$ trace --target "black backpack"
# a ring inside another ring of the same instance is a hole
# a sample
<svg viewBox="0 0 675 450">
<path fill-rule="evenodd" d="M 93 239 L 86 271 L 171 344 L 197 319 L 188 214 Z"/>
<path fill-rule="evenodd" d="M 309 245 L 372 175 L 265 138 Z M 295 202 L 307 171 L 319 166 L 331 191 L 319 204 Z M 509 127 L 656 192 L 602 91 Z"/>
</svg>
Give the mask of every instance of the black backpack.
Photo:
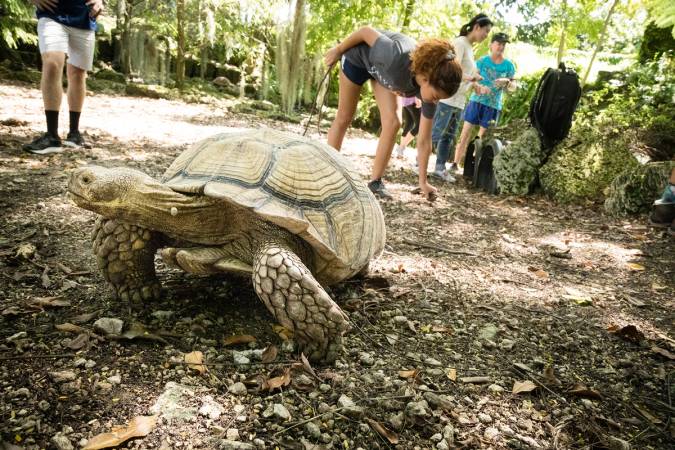
<svg viewBox="0 0 675 450">
<path fill-rule="evenodd" d="M 542 140 L 542 145 L 546 148 L 551 148 L 564 139 L 568 134 L 572 124 L 573 115 L 577 107 L 582 92 L 578 76 L 574 70 L 568 69 L 561 62 L 558 69 L 548 68 L 538 83 L 537 89 L 530 105 L 529 118 L 532 124 L 538 131 Z"/>
</svg>

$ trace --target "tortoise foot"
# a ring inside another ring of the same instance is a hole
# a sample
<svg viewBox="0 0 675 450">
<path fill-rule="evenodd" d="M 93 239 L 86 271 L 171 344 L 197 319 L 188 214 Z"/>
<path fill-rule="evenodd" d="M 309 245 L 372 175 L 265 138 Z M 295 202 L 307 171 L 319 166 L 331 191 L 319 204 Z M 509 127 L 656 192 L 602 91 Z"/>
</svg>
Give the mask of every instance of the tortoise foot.
<svg viewBox="0 0 675 450">
<path fill-rule="evenodd" d="M 338 356 L 342 348 L 342 336 L 349 328 L 348 317 L 325 291 L 295 253 L 281 246 L 275 245 L 266 245 L 257 255 L 254 262 L 253 282 L 256 292 L 281 325 L 293 331 L 301 349 L 311 361 L 332 363 Z"/>
<path fill-rule="evenodd" d="M 140 303 L 144 301 L 158 299 L 161 294 L 161 289 L 155 273 L 154 257 L 159 241 L 159 236 L 149 230 L 136 226 L 101 217 L 96 222 L 92 236 L 93 249 L 99 266 L 105 278 L 113 288 L 118 299 L 135 303 Z"/>
</svg>

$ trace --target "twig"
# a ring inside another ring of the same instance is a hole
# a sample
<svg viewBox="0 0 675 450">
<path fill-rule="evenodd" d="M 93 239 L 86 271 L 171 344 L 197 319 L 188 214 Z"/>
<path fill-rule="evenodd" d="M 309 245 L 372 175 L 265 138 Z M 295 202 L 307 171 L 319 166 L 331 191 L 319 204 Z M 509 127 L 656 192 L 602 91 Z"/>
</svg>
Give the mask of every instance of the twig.
<svg viewBox="0 0 675 450">
<path fill-rule="evenodd" d="M 345 408 L 344 407 L 340 407 L 333 410 L 328 411 L 311 417 L 288 427 L 274 434 L 273 436 L 277 436 L 297 427 L 329 414 L 335 413 Z"/>
<path fill-rule="evenodd" d="M 562 403 L 566 404 L 568 403 L 567 399 L 558 394 L 549 388 L 535 377 L 533 372 L 529 371 L 531 372 L 526 375 L 530 378 L 539 386 L 543 388 L 551 394 L 558 398 Z M 517 372 L 521 372 L 523 370 L 514 364 L 511 365 L 516 369 Z"/>
<path fill-rule="evenodd" d="M 58 354 L 56 355 L 34 355 L 12 356 L 10 357 L 0 356 L 0 361 L 18 360 L 39 359 L 56 359 L 74 357 L 79 356 L 75 354 Z"/>
<path fill-rule="evenodd" d="M 478 257 L 479 255 L 475 253 L 464 251 L 460 251 L 451 249 L 444 246 L 431 244 L 421 243 L 410 240 L 404 238 L 403 243 L 413 246 L 423 248 L 431 249 L 445 252 L 451 254 L 463 255 L 475 257 Z"/>
</svg>

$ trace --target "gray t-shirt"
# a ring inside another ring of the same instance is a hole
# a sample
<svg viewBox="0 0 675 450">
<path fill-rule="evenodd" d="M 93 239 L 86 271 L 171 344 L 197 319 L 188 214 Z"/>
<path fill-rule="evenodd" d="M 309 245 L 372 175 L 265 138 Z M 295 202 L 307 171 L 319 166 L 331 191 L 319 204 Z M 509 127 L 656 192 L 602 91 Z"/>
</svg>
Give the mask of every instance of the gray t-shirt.
<svg viewBox="0 0 675 450">
<path fill-rule="evenodd" d="M 369 73 L 378 83 L 402 97 L 410 97 L 414 96 L 421 98 L 419 85 L 415 81 L 410 68 L 411 64 L 410 55 L 417 45 L 416 41 L 409 37 L 400 33 L 378 30 L 381 34 L 371 48 L 367 43 L 360 44 L 347 50 L 344 54 L 345 58 L 352 64 L 358 67 L 366 69 Z M 422 113 L 425 118 L 433 118 L 436 107 L 433 103 L 422 102 Z"/>
</svg>

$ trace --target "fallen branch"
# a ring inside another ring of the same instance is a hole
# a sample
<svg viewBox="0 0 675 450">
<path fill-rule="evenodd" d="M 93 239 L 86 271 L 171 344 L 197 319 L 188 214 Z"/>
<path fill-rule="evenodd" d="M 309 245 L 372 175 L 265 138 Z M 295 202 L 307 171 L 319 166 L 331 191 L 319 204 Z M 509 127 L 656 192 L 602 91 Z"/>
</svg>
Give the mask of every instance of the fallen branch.
<svg viewBox="0 0 675 450">
<path fill-rule="evenodd" d="M 20 360 L 37 359 L 54 359 L 67 358 L 79 356 L 75 354 L 58 354 L 56 355 L 32 355 L 12 356 L 10 357 L 0 356 L 0 361 Z"/>
<path fill-rule="evenodd" d="M 403 243 L 413 246 L 421 248 L 425 248 L 430 249 L 441 251 L 451 254 L 463 255 L 475 257 L 478 257 L 479 255 L 475 253 L 464 251 L 454 250 L 443 246 L 432 244 L 421 243 L 417 242 L 407 239 L 403 239 Z"/>
</svg>

